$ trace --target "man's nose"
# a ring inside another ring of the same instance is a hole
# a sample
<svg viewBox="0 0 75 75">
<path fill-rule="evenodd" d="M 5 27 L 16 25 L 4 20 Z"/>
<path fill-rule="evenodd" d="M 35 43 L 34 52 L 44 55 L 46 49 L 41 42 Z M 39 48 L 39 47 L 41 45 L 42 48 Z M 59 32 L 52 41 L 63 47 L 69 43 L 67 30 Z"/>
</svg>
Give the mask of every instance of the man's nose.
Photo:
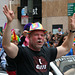
<svg viewBox="0 0 75 75">
<path fill-rule="evenodd" d="M 42 36 L 40 35 L 38 35 L 38 38 L 42 38 Z"/>
</svg>

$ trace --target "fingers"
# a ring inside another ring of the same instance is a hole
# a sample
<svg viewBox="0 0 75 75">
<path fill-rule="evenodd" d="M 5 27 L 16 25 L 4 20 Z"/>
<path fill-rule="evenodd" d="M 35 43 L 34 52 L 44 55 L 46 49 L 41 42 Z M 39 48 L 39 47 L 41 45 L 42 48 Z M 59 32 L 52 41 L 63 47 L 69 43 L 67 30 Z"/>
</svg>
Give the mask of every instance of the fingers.
<svg viewBox="0 0 75 75">
<path fill-rule="evenodd" d="M 9 10 L 9 9 L 6 4 L 3 8 L 3 12 L 7 18 L 10 22 L 14 19 L 14 15 L 13 11 Z"/>
<path fill-rule="evenodd" d="M 6 13 L 9 11 L 8 7 L 5 5 L 3 8 L 3 12 Z"/>
<path fill-rule="evenodd" d="M 75 13 L 74 13 L 71 19 L 71 21 L 75 19 Z"/>
<path fill-rule="evenodd" d="M 74 30 L 75 28 L 75 13 L 74 13 L 71 19 L 71 25 Z"/>
<path fill-rule="evenodd" d="M 3 12 L 6 13 L 7 13 L 7 10 L 5 6 L 3 8 Z"/>
<path fill-rule="evenodd" d="M 75 18 L 75 12 L 72 17 L 74 20 Z"/>
<path fill-rule="evenodd" d="M 8 11 L 9 11 L 9 7 L 8 9 L 7 5 L 5 5 L 5 9 Z"/>
</svg>

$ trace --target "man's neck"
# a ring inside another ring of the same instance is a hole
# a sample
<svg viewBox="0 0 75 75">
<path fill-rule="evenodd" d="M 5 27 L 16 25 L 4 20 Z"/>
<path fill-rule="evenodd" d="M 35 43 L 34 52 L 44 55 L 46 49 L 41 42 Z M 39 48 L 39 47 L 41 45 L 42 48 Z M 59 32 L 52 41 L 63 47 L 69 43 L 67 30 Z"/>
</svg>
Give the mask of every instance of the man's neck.
<svg viewBox="0 0 75 75">
<path fill-rule="evenodd" d="M 34 51 L 40 51 L 42 49 L 40 48 L 34 48 L 29 46 L 30 49 Z"/>
</svg>

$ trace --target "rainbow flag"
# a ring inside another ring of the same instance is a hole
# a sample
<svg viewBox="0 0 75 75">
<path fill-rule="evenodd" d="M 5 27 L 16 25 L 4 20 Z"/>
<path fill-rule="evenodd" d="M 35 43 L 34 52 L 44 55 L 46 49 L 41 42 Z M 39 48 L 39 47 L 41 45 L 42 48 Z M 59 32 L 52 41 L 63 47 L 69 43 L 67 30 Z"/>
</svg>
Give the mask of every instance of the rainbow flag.
<svg viewBox="0 0 75 75">
<path fill-rule="evenodd" d="M 5 23 L 4 26 L 4 30 L 5 30 L 7 23 Z"/>
<path fill-rule="evenodd" d="M 15 31 L 13 30 L 15 29 L 11 29 L 11 32 Z"/>
<path fill-rule="evenodd" d="M 75 43 L 75 37 L 73 43 L 74 45 Z"/>
</svg>

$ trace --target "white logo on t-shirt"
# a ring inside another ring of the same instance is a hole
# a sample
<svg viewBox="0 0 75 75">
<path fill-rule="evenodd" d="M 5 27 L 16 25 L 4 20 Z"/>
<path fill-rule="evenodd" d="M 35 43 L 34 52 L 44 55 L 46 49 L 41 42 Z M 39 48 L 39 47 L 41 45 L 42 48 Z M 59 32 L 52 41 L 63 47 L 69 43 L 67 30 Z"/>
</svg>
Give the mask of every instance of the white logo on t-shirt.
<svg viewBox="0 0 75 75">
<path fill-rule="evenodd" d="M 41 59 L 39 59 L 40 66 L 42 64 Z"/>
</svg>

